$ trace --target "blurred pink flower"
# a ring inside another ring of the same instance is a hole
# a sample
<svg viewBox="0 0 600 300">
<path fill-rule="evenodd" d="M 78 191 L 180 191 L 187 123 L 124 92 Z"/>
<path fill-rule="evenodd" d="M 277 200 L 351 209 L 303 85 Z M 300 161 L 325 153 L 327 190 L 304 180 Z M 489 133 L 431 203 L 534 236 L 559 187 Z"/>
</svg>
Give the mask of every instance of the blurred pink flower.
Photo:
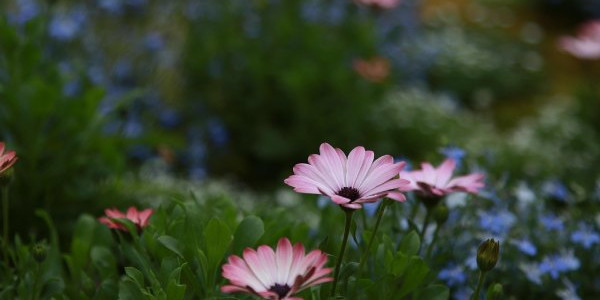
<svg viewBox="0 0 600 300">
<path fill-rule="evenodd" d="M 366 150 L 361 146 L 354 148 L 347 157 L 342 150 L 333 147 L 326 142 L 320 145 L 320 154 L 313 154 L 308 157 L 308 164 L 304 163 L 296 164 L 293 169 L 294 174 L 283 181 L 293 187 L 297 193 L 321 194 L 330 197 L 332 201 L 348 209 L 360 209 L 363 203 L 374 202 L 383 197 L 388 197 L 398 201 L 405 201 L 405 197 L 399 190 L 405 189 L 410 182 L 397 176 L 404 166 L 404 162 L 395 163 L 391 155 L 385 155 L 374 161 L 374 152 Z"/>
<path fill-rule="evenodd" d="M 402 1 L 400 0 L 356 0 L 357 3 L 365 5 L 371 5 L 384 9 L 390 9 L 395 7 Z"/>
<path fill-rule="evenodd" d="M 5 144 L 2 142 L 0 142 L 0 174 L 3 173 L 14 165 L 18 158 L 15 151 L 10 151 L 4 152 L 5 148 Z"/>
<path fill-rule="evenodd" d="M 399 176 L 410 180 L 410 188 L 416 191 L 417 194 L 423 197 L 441 197 L 453 192 L 459 192 L 477 193 L 480 189 L 484 187 L 484 175 L 481 173 L 474 173 L 464 176 L 451 178 L 456 165 L 454 159 L 446 159 L 438 168 L 434 168 L 430 163 L 422 163 L 420 170 L 401 172 Z"/>
<path fill-rule="evenodd" d="M 580 27 L 576 37 L 567 36 L 561 37 L 558 44 L 561 49 L 568 52 L 574 56 L 581 59 L 600 59 L 600 20 L 592 20 L 594 21 L 589 21 Z"/>
<path fill-rule="evenodd" d="M 370 59 L 356 59 L 353 63 L 353 67 L 356 72 L 362 77 L 367 80 L 376 83 L 380 83 L 384 81 L 388 78 L 390 71 L 390 63 L 386 58 L 377 56 Z"/>
<path fill-rule="evenodd" d="M 134 223 L 137 227 L 139 231 L 140 230 L 148 225 L 149 219 L 153 213 L 153 209 L 146 209 L 139 212 L 135 207 L 131 207 L 127 210 L 126 214 L 116 209 L 105 209 L 105 217 L 101 217 L 97 220 L 106 225 L 110 228 L 128 231 L 125 226 L 113 220 L 114 219 L 127 219 Z"/>
<path fill-rule="evenodd" d="M 220 287 L 223 293 L 241 292 L 248 293 L 270 300 L 303 300 L 292 295 L 309 287 L 334 280 L 332 277 L 324 277 L 330 273 L 332 269 L 323 267 L 327 261 L 327 255 L 319 250 L 313 250 L 305 256 L 305 250 L 303 245 L 299 243 L 293 246 L 287 238 L 280 238 L 275 252 L 271 247 L 264 245 L 258 247 L 257 251 L 246 247 L 243 253 L 243 259 L 235 255 L 231 255 L 228 259 L 228 263 L 222 266 L 222 276 L 229 280 L 231 284 Z"/>
</svg>

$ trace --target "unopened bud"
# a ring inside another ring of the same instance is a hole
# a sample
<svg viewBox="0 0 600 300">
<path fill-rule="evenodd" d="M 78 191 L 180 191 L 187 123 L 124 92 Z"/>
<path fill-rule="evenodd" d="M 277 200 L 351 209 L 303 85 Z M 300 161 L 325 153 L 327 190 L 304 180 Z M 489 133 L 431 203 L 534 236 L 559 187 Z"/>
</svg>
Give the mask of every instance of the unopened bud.
<svg viewBox="0 0 600 300">
<path fill-rule="evenodd" d="M 32 246 L 31 251 L 33 258 L 39 263 L 43 262 L 45 259 L 47 255 L 47 250 L 45 245 L 40 243 L 36 243 L 36 244 Z"/>
<path fill-rule="evenodd" d="M 437 224 L 440 225 L 444 224 L 447 220 L 448 219 L 449 211 L 448 207 L 444 204 L 440 204 L 433 209 L 433 217 Z"/>
<path fill-rule="evenodd" d="M 478 249 L 477 256 L 477 265 L 481 271 L 486 272 L 492 270 L 495 266 L 498 260 L 499 256 L 499 242 L 492 239 L 488 239 L 481 244 Z"/>
</svg>

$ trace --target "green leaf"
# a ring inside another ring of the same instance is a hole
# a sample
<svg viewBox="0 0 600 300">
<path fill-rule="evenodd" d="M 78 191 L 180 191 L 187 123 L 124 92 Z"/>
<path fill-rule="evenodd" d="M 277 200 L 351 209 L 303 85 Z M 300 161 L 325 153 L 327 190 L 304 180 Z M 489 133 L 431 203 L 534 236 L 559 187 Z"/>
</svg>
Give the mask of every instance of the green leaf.
<svg viewBox="0 0 600 300">
<path fill-rule="evenodd" d="M 125 271 L 126 275 L 132 279 L 139 287 L 144 287 L 145 285 L 144 280 L 144 276 L 142 272 L 137 269 L 133 267 L 125 267 Z"/>
<path fill-rule="evenodd" d="M 144 299 L 148 299 L 141 290 L 138 284 L 135 283 L 132 279 L 128 277 L 122 280 L 119 285 L 119 293 L 118 300 Z"/>
<path fill-rule="evenodd" d="M 233 248 L 233 253 L 240 253 L 246 247 L 253 247 L 260 238 L 264 233 L 264 225 L 262 221 L 259 217 L 253 216 L 248 216 L 239 224 L 234 235 Z"/>
<path fill-rule="evenodd" d="M 430 285 L 422 289 L 422 290 L 419 294 L 419 295 L 418 299 L 437 300 L 447 300 L 449 297 L 449 292 L 450 292 L 448 287 L 444 285 L 434 284 L 435 285 Z"/>
<path fill-rule="evenodd" d="M 426 264 L 420 257 L 416 256 L 412 256 L 409 264 L 405 271 L 405 275 L 402 278 L 402 284 L 400 289 L 398 292 L 398 297 L 402 297 L 408 294 L 413 291 L 422 283 L 426 276 L 429 272 L 429 268 Z"/>
<path fill-rule="evenodd" d="M 219 264 L 223 258 L 233 238 L 232 234 L 226 224 L 225 224 L 217 218 L 212 218 L 208 223 L 204 230 L 204 234 L 206 249 L 206 255 L 208 262 L 211 266 L 215 266 Z"/>
<path fill-rule="evenodd" d="M 185 295 L 186 285 L 180 283 L 180 274 L 183 267 L 185 267 L 185 264 L 180 267 L 176 269 L 172 272 L 168 281 L 167 288 L 167 300 L 179 300 L 183 299 Z"/>
<path fill-rule="evenodd" d="M 94 246 L 91 250 L 90 255 L 92 263 L 98 271 L 103 278 L 107 278 L 111 276 L 116 274 L 116 262 L 114 254 L 110 250 L 105 247 L 99 246 Z"/>
<path fill-rule="evenodd" d="M 184 258 L 182 247 L 178 240 L 171 236 L 165 235 L 161 236 L 157 239 L 163 246 L 164 246 L 171 251 L 176 254 L 181 258 Z"/>
<path fill-rule="evenodd" d="M 400 243 L 399 248 L 398 250 L 405 254 L 409 256 L 413 255 L 417 255 L 420 247 L 420 242 L 419 235 L 414 231 L 412 231 L 405 236 L 404 236 L 401 242 Z"/>
</svg>

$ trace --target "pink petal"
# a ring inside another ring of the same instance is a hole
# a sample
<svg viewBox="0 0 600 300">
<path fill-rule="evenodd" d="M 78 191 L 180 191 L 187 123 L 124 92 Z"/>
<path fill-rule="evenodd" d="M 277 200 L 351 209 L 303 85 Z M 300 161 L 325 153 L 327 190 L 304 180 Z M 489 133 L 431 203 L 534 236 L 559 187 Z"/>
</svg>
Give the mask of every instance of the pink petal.
<svg viewBox="0 0 600 300">
<path fill-rule="evenodd" d="M 346 182 L 348 187 L 354 187 L 358 176 L 360 172 L 366 157 L 365 148 L 360 146 L 355 148 L 349 153 L 348 158 L 346 164 L 346 171 L 347 169 L 346 178 Z"/>
<path fill-rule="evenodd" d="M 357 203 L 349 203 L 347 204 L 342 204 L 343 207 L 356 210 L 362 208 L 362 205 Z"/>
<path fill-rule="evenodd" d="M 331 145 L 327 143 L 323 143 L 320 147 L 320 153 L 324 160 L 333 178 L 338 186 L 338 190 L 345 186 L 345 173 L 344 169 L 346 161 L 341 161 L 337 151 L 341 152 L 341 149 L 334 149 Z"/>
<path fill-rule="evenodd" d="M 400 188 L 409 184 L 409 181 L 408 181 L 404 179 L 392 179 L 364 193 L 366 197 L 367 196 L 372 195 L 388 191 Z"/>
<path fill-rule="evenodd" d="M 291 266 L 293 259 L 293 250 L 292 246 L 290 242 L 287 238 L 281 238 L 278 242 L 276 253 L 277 272 L 277 276 L 276 281 L 281 283 L 285 282 L 289 284 L 288 279 Z"/>
<path fill-rule="evenodd" d="M 362 161 L 360 168 L 360 170 L 356 176 L 354 183 L 351 187 L 357 187 L 363 183 L 365 181 L 366 177 L 370 170 L 374 162 L 374 152 L 370 151 L 365 151 L 365 155 Z"/>
<path fill-rule="evenodd" d="M 224 293 L 243 292 L 251 293 L 252 292 L 248 289 L 244 287 L 235 286 L 231 285 L 226 285 L 221 287 L 221 291 Z"/>
<path fill-rule="evenodd" d="M 305 251 L 304 246 L 300 243 L 296 243 L 293 248 L 293 252 L 292 263 L 291 263 L 288 275 L 286 282 L 292 282 L 295 280 L 296 276 L 300 274 L 303 270 L 300 270 L 300 266 L 304 257 Z"/>
<path fill-rule="evenodd" d="M 283 181 L 285 183 L 293 187 L 296 192 L 314 194 L 321 194 L 322 191 L 326 193 L 333 194 L 330 188 L 323 184 L 305 176 L 299 175 L 292 175 Z"/>
<path fill-rule="evenodd" d="M 361 194 L 365 194 L 369 191 L 382 184 L 394 177 L 398 175 L 401 170 L 404 166 L 404 164 L 400 163 L 397 164 L 389 163 L 388 164 L 382 165 L 376 168 L 371 167 L 372 171 L 368 175 L 364 182 L 358 187 Z"/>
<path fill-rule="evenodd" d="M 456 165 L 455 161 L 452 159 L 446 159 L 438 168 L 437 170 L 436 181 L 434 182 L 435 186 L 440 187 L 445 187 L 452 175 Z"/>
<path fill-rule="evenodd" d="M 253 250 L 247 247 L 243 252 L 243 257 L 250 270 L 254 273 L 256 277 L 266 289 L 272 285 L 273 279 L 270 273 L 271 270 L 267 269 L 263 262 L 259 258 L 258 254 Z"/>
<path fill-rule="evenodd" d="M 148 224 L 149 219 L 153 213 L 153 210 L 151 209 L 146 209 L 138 213 L 139 223 L 140 227 L 146 227 Z"/>
<path fill-rule="evenodd" d="M 116 209 L 105 209 L 105 215 L 110 218 L 126 218 L 125 214 L 124 214 L 120 211 Z"/>
<path fill-rule="evenodd" d="M 329 197 L 333 200 L 331 201 L 335 202 L 337 204 L 345 204 L 351 202 L 351 200 L 345 197 L 337 195 L 333 195 Z"/>
<path fill-rule="evenodd" d="M 389 192 L 387 195 L 387 197 L 396 201 L 403 202 L 407 201 L 406 200 L 406 198 L 404 194 L 400 192 Z"/>
</svg>

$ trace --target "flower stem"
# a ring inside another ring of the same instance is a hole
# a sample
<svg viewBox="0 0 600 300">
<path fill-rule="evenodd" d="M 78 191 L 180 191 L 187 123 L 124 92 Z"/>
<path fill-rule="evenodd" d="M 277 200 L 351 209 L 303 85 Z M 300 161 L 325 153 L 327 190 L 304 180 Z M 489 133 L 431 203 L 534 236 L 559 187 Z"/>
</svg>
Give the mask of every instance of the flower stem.
<svg viewBox="0 0 600 300">
<path fill-rule="evenodd" d="M 430 209 L 426 209 L 426 214 L 423 223 L 422 229 L 420 233 L 421 244 L 423 244 L 423 240 L 428 226 L 431 215 L 431 211 Z"/>
<path fill-rule="evenodd" d="M 437 239 L 439 230 L 441 226 L 439 223 L 438 223 L 433 234 L 433 236 L 432 240 L 427 249 L 425 257 L 426 260 L 430 257 L 433 247 Z"/>
<path fill-rule="evenodd" d="M 341 248 L 339 253 L 337 262 L 334 273 L 334 279 L 331 292 L 331 296 L 335 296 L 336 290 L 341 264 L 343 260 L 344 253 L 346 248 L 350 230 L 352 218 L 354 210 L 345 210 L 346 216 L 345 226 L 343 239 Z"/>
<path fill-rule="evenodd" d="M 359 272 L 362 268 L 362 267 L 366 261 L 371 248 L 375 238 L 381 220 L 384 214 L 386 208 L 389 203 L 387 199 L 384 199 L 378 208 L 376 222 L 373 231 L 369 240 L 368 245 L 366 249 L 361 258 L 358 268 Z"/>
<path fill-rule="evenodd" d="M 480 291 L 484 281 L 484 278 L 486 274 L 486 272 L 480 271 L 479 279 L 477 287 L 473 295 L 472 294 L 471 300 L 479 300 L 480 298 Z"/>
<path fill-rule="evenodd" d="M 8 237 L 9 227 L 9 221 L 8 223 L 9 214 L 8 209 L 9 211 L 9 201 L 8 186 L 6 186 L 2 188 L 2 196 L 3 230 L 3 242 L 4 262 L 8 264 L 9 241 Z"/>
</svg>

